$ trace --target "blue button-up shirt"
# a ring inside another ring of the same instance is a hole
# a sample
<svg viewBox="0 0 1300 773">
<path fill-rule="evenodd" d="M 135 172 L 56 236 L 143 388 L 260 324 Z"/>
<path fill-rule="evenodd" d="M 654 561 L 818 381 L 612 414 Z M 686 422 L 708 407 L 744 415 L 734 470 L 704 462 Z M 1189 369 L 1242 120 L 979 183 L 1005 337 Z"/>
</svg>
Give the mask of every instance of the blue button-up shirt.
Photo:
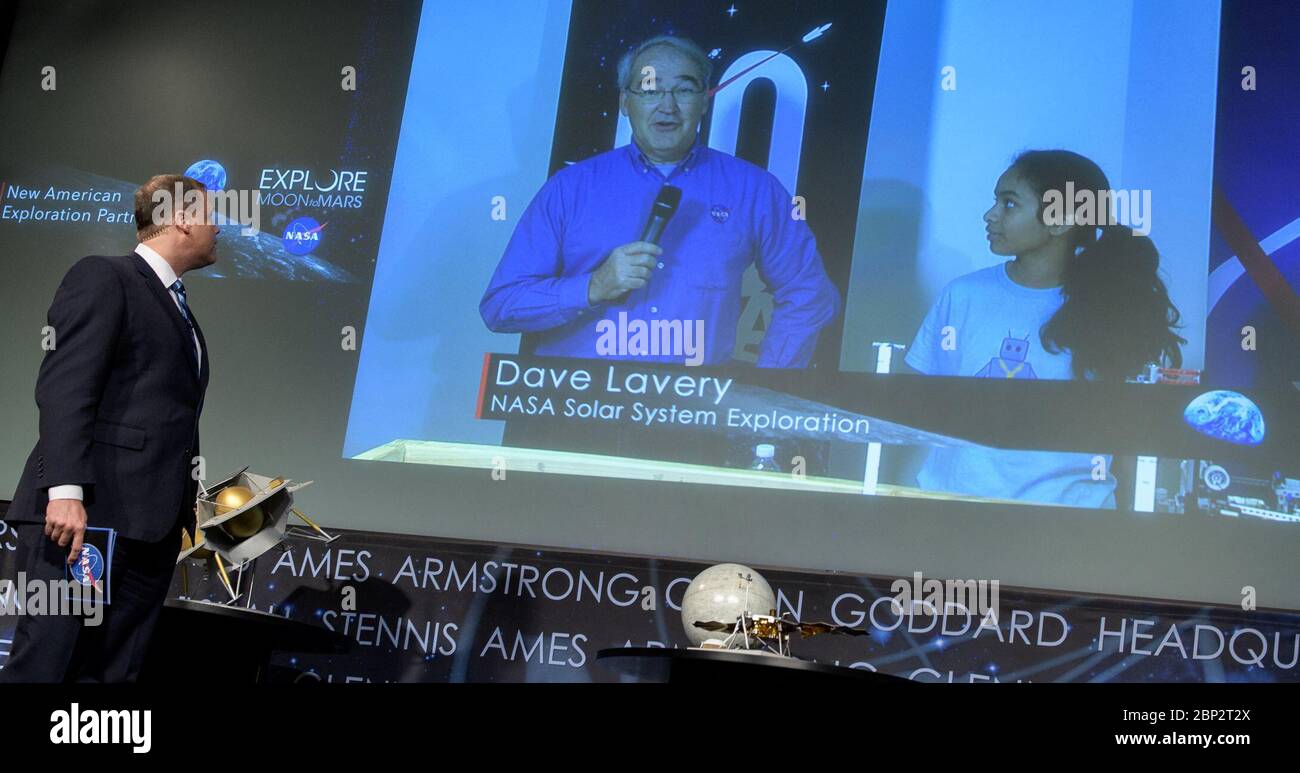
<svg viewBox="0 0 1300 773">
<path fill-rule="evenodd" d="M 803 220 L 793 218 L 792 198 L 772 173 L 697 142 L 689 155 L 666 176 L 631 143 L 560 170 L 545 183 L 523 214 L 480 303 L 482 317 L 493 332 L 537 332 L 536 355 L 597 358 L 598 322 L 603 319 L 652 320 L 704 320 L 704 364 L 723 363 L 732 356 L 741 309 L 741 285 L 744 272 L 752 262 L 775 297 L 773 315 L 760 347 L 759 367 L 804 367 L 812 356 L 819 330 L 838 315 L 839 294 L 826 275 L 813 235 Z M 659 242 L 662 250 L 646 286 L 607 303 L 589 306 L 587 294 L 591 274 L 617 246 L 639 239 L 658 191 L 666 182 L 682 189 L 681 203 Z M 664 354 L 634 357 L 646 361 L 682 362 L 684 357 Z"/>
</svg>

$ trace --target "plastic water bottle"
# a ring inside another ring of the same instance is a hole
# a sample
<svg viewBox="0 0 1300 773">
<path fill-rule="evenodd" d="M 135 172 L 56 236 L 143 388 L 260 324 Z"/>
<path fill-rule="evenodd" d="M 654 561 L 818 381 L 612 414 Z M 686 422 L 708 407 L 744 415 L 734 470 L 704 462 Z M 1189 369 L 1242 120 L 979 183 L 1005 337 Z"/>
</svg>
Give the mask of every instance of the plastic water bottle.
<svg viewBox="0 0 1300 773">
<path fill-rule="evenodd" d="M 755 457 L 751 464 L 750 469 L 775 472 L 782 472 L 780 467 L 774 460 L 775 448 L 773 444 L 758 444 L 755 450 Z"/>
</svg>

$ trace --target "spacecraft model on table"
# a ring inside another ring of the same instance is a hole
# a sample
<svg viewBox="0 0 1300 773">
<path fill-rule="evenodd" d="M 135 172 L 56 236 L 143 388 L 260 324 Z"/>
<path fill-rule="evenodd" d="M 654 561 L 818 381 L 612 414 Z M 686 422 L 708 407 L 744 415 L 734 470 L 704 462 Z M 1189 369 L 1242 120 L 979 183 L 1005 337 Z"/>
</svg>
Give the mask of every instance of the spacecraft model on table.
<svg viewBox="0 0 1300 773">
<path fill-rule="evenodd" d="M 210 486 L 201 486 L 195 505 L 196 524 L 194 537 L 183 531 L 182 547 L 176 562 L 182 565 L 182 593 L 188 596 L 188 574 L 182 562 L 191 557 L 211 560 L 232 604 L 240 597 L 244 570 L 256 558 L 277 545 L 288 535 L 330 542 L 336 539 L 293 505 L 293 495 L 313 481 L 296 484 L 282 477 L 271 477 L 250 473 L 246 467 Z M 299 518 L 306 526 L 290 523 L 290 515 Z M 228 565 L 237 575 L 233 583 Z"/>
<path fill-rule="evenodd" d="M 794 620 L 790 613 L 777 614 L 775 609 L 767 615 L 760 615 L 745 611 L 732 623 L 717 621 L 694 621 L 694 627 L 717 632 L 731 632 L 723 642 L 721 649 L 751 649 L 751 644 L 754 640 L 771 653 L 786 657 L 793 657 L 790 652 L 790 634 L 798 632 L 803 639 L 825 633 L 831 633 L 854 636 L 870 635 L 868 631 L 822 622 L 801 622 Z"/>
</svg>

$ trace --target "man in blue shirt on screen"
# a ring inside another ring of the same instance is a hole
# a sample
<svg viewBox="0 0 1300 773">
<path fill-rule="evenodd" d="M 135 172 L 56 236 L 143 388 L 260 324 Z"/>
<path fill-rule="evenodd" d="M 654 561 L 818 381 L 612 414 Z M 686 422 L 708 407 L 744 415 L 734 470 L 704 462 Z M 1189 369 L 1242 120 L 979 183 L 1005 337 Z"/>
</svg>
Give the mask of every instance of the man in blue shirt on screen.
<svg viewBox="0 0 1300 773">
<path fill-rule="evenodd" d="M 757 358 L 759 367 L 805 368 L 813 355 L 819 330 L 837 316 L 840 300 L 824 269 L 813 235 L 804 220 L 795 218 L 792 197 L 772 174 L 757 166 L 705 146 L 697 134 L 707 106 L 711 63 L 696 45 L 680 38 L 662 35 L 635 46 L 619 62 L 620 109 L 631 124 L 634 142 L 561 169 L 544 184 L 521 218 L 481 302 L 480 311 L 488 327 L 495 332 L 534 333 L 535 355 L 593 357 L 609 353 L 597 347 L 607 320 L 673 321 L 703 328 L 703 355 L 684 358 L 681 353 L 642 354 L 637 360 L 717 365 L 731 359 L 740 315 L 742 277 L 752 262 L 774 296 L 774 310 Z M 637 240 L 659 191 L 666 184 L 681 188 L 682 200 L 658 244 Z"/>
</svg>

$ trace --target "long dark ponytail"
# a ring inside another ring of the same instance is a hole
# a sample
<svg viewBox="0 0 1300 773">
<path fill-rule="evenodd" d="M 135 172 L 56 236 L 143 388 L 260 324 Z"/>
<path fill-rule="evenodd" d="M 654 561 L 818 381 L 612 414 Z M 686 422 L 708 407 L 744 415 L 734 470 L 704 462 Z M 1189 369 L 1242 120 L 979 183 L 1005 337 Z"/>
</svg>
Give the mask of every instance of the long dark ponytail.
<svg viewBox="0 0 1300 773">
<path fill-rule="evenodd" d="M 1159 254 L 1152 240 L 1120 224 L 1100 226 L 1076 225 L 1066 233 L 1072 251 L 1065 268 L 1062 292 L 1065 302 L 1039 332 L 1042 345 L 1050 353 L 1071 352 L 1074 377 L 1123 380 L 1136 374 L 1150 361 L 1176 368 L 1182 364 L 1181 347 L 1187 340 L 1173 332 L 1182 319 L 1158 273 Z M 1018 155 L 1010 167 L 1038 193 L 1041 220 L 1044 193 L 1055 190 L 1063 196 L 1069 182 L 1075 190 L 1110 191 L 1109 180 L 1092 160 L 1067 150 L 1031 150 Z M 1098 211 L 1097 215 L 1109 223 L 1109 211 Z M 1067 201 L 1065 206 L 1073 208 L 1075 202 Z"/>
</svg>

